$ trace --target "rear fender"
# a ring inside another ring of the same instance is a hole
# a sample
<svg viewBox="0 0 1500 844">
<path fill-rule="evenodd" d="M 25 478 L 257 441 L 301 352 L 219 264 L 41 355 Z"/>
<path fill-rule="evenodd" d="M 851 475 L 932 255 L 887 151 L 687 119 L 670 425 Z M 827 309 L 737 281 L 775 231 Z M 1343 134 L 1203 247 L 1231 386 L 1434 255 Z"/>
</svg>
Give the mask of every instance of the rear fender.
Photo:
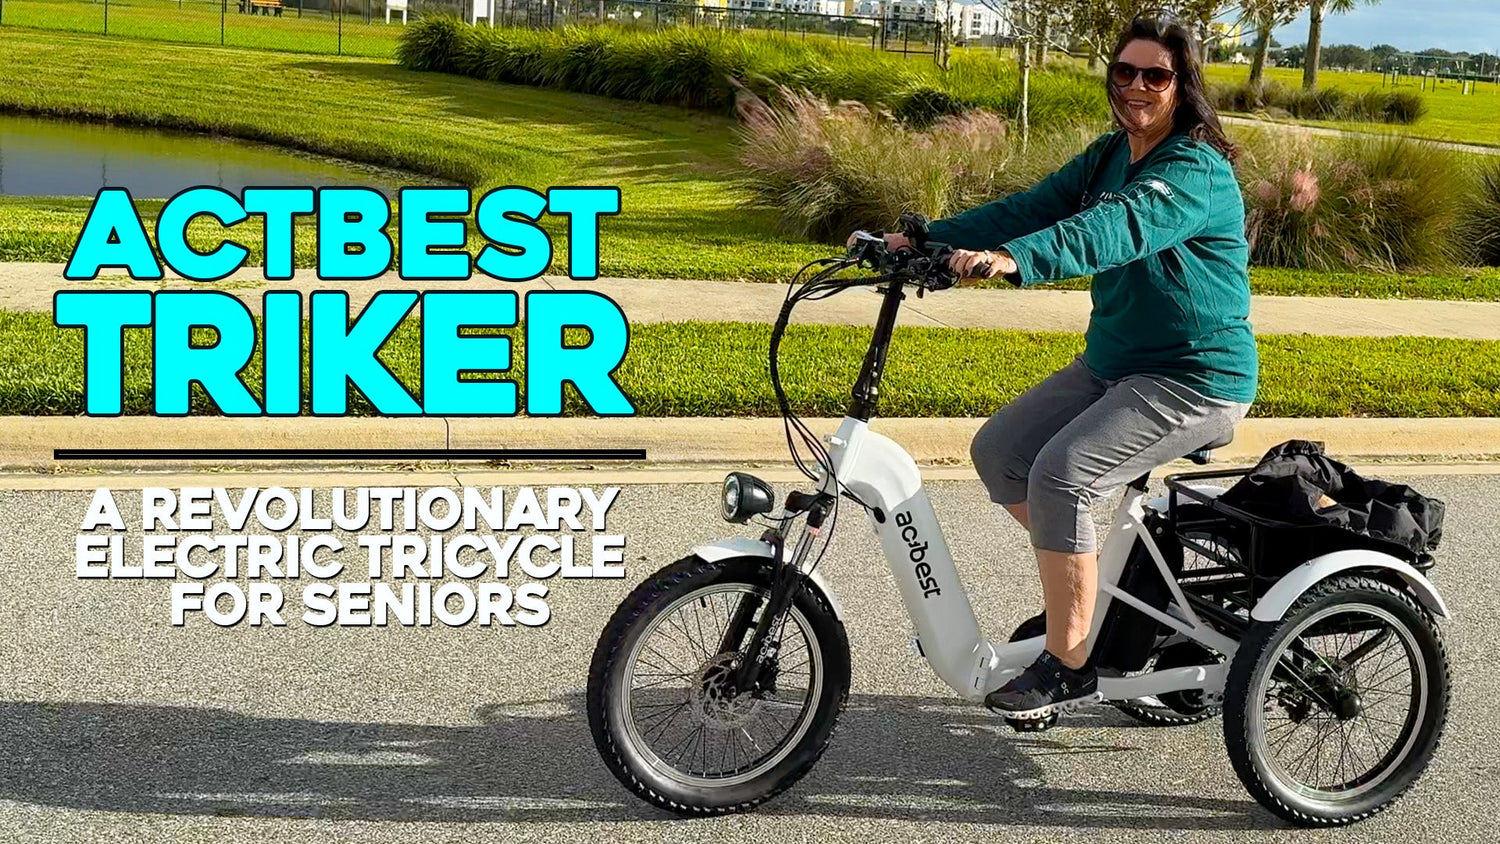
<svg viewBox="0 0 1500 844">
<path fill-rule="evenodd" d="M 1314 558 L 1286 574 L 1271 587 L 1256 604 L 1251 614 L 1255 621 L 1267 622 L 1280 620 L 1300 596 L 1319 582 L 1334 575 L 1351 570 L 1362 570 L 1394 575 L 1400 579 L 1424 607 L 1440 618 L 1448 619 L 1448 611 L 1443 600 L 1431 582 L 1409 564 L 1390 555 L 1367 549 L 1350 549 L 1330 553 Z"/>
<path fill-rule="evenodd" d="M 767 542 L 742 536 L 736 536 L 692 548 L 692 554 L 708 562 L 713 562 L 742 557 L 758 557 L 770 561 L 774 555 L 773 547 Z M 821 572 L 815 570 L 805 575 L 810 584 L 819 591 L 833 611 L 836 618 L 842 623 L 844 616 L 842 605 Z M 786 549 L 783 556 L 790 558 L 791 549 Z"/>
</svg>

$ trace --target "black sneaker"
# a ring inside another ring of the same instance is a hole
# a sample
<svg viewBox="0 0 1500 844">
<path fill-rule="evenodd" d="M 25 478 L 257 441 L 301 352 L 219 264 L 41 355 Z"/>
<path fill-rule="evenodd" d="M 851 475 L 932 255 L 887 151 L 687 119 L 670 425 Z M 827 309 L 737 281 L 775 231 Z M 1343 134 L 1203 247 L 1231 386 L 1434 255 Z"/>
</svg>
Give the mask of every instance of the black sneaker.
<svg viewBox="0 0 1500 844">
<path fill-rule="evenodd" d="M 1010 718 L 1023 719 L 1043 719 L 1059 710 L 1073 709 L 1082 704 L 1095 702 L 1100 699 L 1097 689 L 1097 673 L 1089 663 L 1080 669 L 1071 669 L 1060 662 L 1054 655 L 1044 650 L 1032 665 L 1000 688 L 988 694 L 985 699 L 986 706 Z"/>
</svg>

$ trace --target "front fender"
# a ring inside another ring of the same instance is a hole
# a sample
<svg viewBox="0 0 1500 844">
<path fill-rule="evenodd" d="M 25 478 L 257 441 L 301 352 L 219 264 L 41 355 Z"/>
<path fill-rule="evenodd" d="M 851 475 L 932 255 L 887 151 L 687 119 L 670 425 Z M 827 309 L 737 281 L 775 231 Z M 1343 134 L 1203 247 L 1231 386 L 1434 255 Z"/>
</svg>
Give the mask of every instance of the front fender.
<svg viewBox="0 0 1500 844">
<path fill-rule="evenodd" d="M 1323 555 L 1306 562 L 1282 577 L 1257 602 L 1251 614 L 1255 621 L 1268 622 L 1281 619 L 1298 597 L 1318 582 L 1341 572 L 1353 569 L 1369 569 L 1390 571 L 1401 577 L 1421 604 L 1439 618 L 1448 618 L 1448 609 L 1433 584 L 1409 564 L 1390 555 L 1366 549 L 1348 549 Z"/>
<path fill-rule="evenodd" d="M 712 562 L 740 557 L 759 557 L 769 560 L 773 558 L 774 550 L 770 543 L 742 536 L 736 536 L 692 548 L 692 553 L 705 561 Z M 839 600 L 822 574 L 815 570 L 806 574 L 809 581 L 820 593 L 832 609 L 837 619 L 842 623 L 844 619 L 843 609 Z M 789 556 L 790 548 L 785 553 Z"/>
</svg>

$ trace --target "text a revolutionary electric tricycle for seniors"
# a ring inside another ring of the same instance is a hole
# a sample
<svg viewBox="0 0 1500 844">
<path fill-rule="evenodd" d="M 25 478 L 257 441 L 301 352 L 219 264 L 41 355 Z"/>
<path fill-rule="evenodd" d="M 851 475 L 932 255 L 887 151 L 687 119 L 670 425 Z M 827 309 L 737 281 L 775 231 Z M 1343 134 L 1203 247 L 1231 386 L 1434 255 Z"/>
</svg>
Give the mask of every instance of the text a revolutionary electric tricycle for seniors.
<svg viewBox="0 0 1500 844">
<path fill-rule="evenodd" d="M 977 702 L 1027 666 L 1043 649 L 1044 618 L 1030 618 L 1003 644 L 984 638 L 914 461 L 900 446 L 869 428 L 899 307 L 905 296 L 952 286 L 945 246 L 926 242 L 920 220 L 902 219 L 917 249 L 889 252 L 882 238 L 862 235 L 846 257 L 815 262 L 816 274 L 791 288 L 771 337 L 770 370 L 794 459 L 816 487 L 790 493 L 777 510 L 770 486 L 745 473 L 730 473 L 723 490 L 723 516 L 735 523 L 757 519 L 767 526 L 759 539 L 741 536 L 703 546 L 646 579 L 622 603 L 599 638 L 591 666 L 587 699 L 591 730 L 605 764 L 628 789 L 653 804 L 691 816 L 749 809 L 789 788 L 813 766 L 828 744 L 850 687 L 850 655 L 839 603 L 818 567 L 845 499 L 869 515 L 914 628 L 916 649 L 959 696 Z M 1434 754 L 1447 716 L 1448 670 L 1439 621 L 1449 613 L 1424 573 L 1433 561 L 1339 529 L 1287 524 L 1228 506 L 1210 482 L 1244 473 L 1219 471 L 1167 477 L 1167 495 L 1147 500 L 1145 475 L 1128 484 L 1100 551 L 1097 608 L 1087 647 L 1100 676 L 1098 697 L 1150 725 L 1184 724 L 1222 714 L 1226 749 L 1243 785 L 1267 808 L 1295 824 L 1326 825 L 1355 821 L 1387 807 L 1416 781 Z M 832 435 L 821 441 L 791 412 L 779 379 L 777 352 L 793 306 L 855 287 L 877 286 L 884 299 L 847 416 Z M 1010 723 L 1020 730 L 1047 729 L 1058 717 Z M 1210 443 L 1190 457 L 1205 463 Z M 858 265 L 875 275 L 844 275 Z"/>
</svg>

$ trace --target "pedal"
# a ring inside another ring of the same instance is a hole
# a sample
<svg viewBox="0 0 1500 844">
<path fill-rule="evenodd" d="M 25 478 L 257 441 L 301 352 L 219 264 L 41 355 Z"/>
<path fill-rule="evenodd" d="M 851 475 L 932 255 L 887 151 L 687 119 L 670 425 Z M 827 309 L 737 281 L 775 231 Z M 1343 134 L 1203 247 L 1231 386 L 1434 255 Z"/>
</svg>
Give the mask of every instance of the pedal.
<svg viewBox="0 0 1500 844">
<path fill-rule="evenodd" d="M 1059 720 L 1059 716 L 1054 713 L 1039 719 L 1027 719 L 1005 718 L 1006 723 L 1017 733 L 1032 733 L 1045 732 L 1055 726 Z"/>
</svg>

